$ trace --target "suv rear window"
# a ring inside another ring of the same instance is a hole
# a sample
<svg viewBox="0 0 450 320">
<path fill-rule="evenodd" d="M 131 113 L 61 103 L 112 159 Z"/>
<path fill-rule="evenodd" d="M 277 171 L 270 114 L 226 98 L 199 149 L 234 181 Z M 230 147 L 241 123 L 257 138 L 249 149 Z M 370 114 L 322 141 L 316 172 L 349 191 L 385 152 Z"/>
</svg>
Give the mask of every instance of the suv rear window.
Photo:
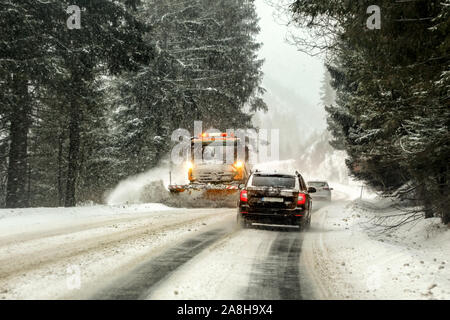
<svg viewBox="0 0 450 320">
<path fill-rule="evenodd" d="M 254 175 L 252 181 L 252 186 L 259 187 L 272 187 L 291 188 L 295 188 L 295 177 L 293 176 L 277 175 Z"/>
</svg>

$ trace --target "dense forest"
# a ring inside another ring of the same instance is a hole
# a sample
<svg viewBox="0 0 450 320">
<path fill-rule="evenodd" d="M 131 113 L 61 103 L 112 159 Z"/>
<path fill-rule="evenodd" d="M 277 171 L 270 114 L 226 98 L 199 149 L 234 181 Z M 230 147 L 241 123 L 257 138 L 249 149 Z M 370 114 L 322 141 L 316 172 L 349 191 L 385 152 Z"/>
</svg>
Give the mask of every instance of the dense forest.
<svg viewBox="0 0 450 320">
<path fill-rule="evenodd" d="M 180 128 L 192 129 L 194 120 L 202 120 L 205 126 L 220 129 L 250 127 L 253 113 L 267 108 L 261 97 L 262 61 L 256 56 L 261 45 L 254 40 L 260 29 L 253 1 L 231 0 L 96 0 L 0 1 L 0 207 L 71 206 L 87 201 L 102 202 L 104 194 L 122 179 L 157 166 L 171 148 L 170 136 L 173 130 Z M 298 37 L 294 39 L 301 50 L 325 56 L 331 84 L 336 93 L 326 104 L 333 148 L 347 152 L 347 165 L 352 175 L 387 196 L 398 198 L 421 209 L 413 212 L 410 217 L 441 217 L 444 223 L 450 223 L 448 180 L 450 153 L 450 41 L 450 0 L 363 1 L 291 0 L 289 8 L 295 24 L 311 31 L 309 37 Z M 372 13 L 366 9 L 375 4 L 380 8 L 380 28 L 369 28 L 367 22 Z M 80 8 L 80 28 L 69 28 L 68 20 L 72 14 L 67 9 L 73 4 Z"/>
<path fill-rule="evenodd" d="M 308 1 L 296 0 L 290 7 L 295 24 L 310 30 L 311 38 L 299 37 L 294 39 L 300 48 L 312 54 L 323 54 L 326 58 L 332 85 L 337 92 L 336 102 L 327 106 L 329 128 L 333 136 L 332 144 L 334 148 L 347 151 L 347 165 L 352 175 L 385 195 L 401 199 L 408 203 L 419 207 L 418 211 L 413 211 L 408 219 L 413 220 L 420 217 L 441 217 L 444 223 L 450 223 L 449 197 L 450 123 L 450 1 L 443 0 L 392 1 L 388 0 L 370 1 L 330 1 L 326 0 Z M 380 10 L 380 28 L 369 28 L 367 22 L 372 17 L 368 7 L 376 4 Z"/>
<path fill-rule="evenodd" d="M 259 29 L 253 1 L 225 0 L 192 0 L 188 2 L 180 0 L 69 0 L 28 0 L 18 1 L 0 0 L 0 207 L 71 206 L 88 201 L 101 202 L 105 193 L 125 177 L 145 171 L 157 165 L 171 147 L 170 137 L 173 130 L 180 128 L 192 129 L 195 120 L 202 120 L 205 126 L 221 129 L 250 127 L 253 112 L 267 108 L 261 97 L 262 61 L 256 56 L 260 46 L 255 39 Z M 67 10 L 73 4 L 80 8 L 79 28 L 70 28 L 73 11 Z"/>
</svg>

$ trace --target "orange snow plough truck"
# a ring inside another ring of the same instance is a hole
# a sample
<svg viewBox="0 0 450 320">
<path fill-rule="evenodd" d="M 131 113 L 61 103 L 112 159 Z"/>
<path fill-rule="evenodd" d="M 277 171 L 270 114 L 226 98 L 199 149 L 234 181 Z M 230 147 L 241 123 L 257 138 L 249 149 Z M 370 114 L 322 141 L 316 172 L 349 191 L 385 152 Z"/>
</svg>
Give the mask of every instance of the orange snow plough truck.
<svg viewBox="0 0 450 320">
<path fill-rule="evenodd" d="M 219 201 L 224 200 L 231 204 L 236 205 L 237 201 L 237 197 L 240 185 L 245 184 L 249 176 L 251 169 L 248 161 L 249 157 L 249 153 L 247 145 L 242 146 L 243 150 L 242 159 L 240 159 L 238 150 L 241 146 L 240 139 L 232 135 L 225 133 L 219 133 L 207 134 L 205 133 L 199 136 L 191 138 L 191 160 L 187 166 L 187 176 L 190 184 L 185 185 L 180 185 L 172 184 L 168 187 L 171 194 L 186 194 L 200 200 L 204 200 Z M 200 154 L 201 149 L 201 161 L 195 161 L 194 157 L 195 153 Z"/>
</svg>

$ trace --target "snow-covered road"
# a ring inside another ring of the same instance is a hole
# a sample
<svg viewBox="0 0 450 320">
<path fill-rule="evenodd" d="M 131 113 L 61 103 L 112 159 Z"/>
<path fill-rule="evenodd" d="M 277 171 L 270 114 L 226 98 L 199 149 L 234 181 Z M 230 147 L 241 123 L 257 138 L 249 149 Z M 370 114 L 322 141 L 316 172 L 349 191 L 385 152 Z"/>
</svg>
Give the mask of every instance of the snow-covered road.
<svg viewBox="0 0 450 320">
<path fill-rule="evenodd" d="M 374 213 L 353 200 L 352 191 L 343 187 L 336 191 L 332 203 L 316 203 L 311 228 L 308 232 L 300 233 L 286 229 L 262 228 L 238 229 L 235 222 L 236 209 L 174 209 L 155 204 L 132 206 L 98 207 L 67 209 L 44 209 L 0 210 L 0 299 L 252 299 L 429 299 L 450 297 L 450 274 L 448 266 L 449 234 L 448 228 L 437 228 L 437 224 L 423 223 L 408 233 L 400 231 L 389 235 L 373 234 L 361 225 Z M 434 227 L 432 234 L 424 238 L 423 231 Z"/>
</svg>

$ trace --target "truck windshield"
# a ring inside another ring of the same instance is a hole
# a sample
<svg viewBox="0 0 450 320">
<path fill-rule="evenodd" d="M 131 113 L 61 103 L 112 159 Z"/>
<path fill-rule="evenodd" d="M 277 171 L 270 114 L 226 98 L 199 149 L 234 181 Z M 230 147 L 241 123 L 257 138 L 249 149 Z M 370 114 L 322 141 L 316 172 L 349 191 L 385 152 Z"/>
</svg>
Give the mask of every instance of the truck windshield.
<svg viewBox="0 0 450 320">
<path fill-rule="evenodd" d="M 202 149 L 203 157 L 203 161 L 207 163 L 226 163 L 227 158 L 227 154 L 230 154 L 232 158 L 232 162 L 236 161 L 237 155 L 237 150 L 236 146 L 230 145 L 217 146 L 205 145 L 207 146 L 203 146 L 203 151 Z"/>
<path fill-rule="evenodd" d="M 290 188 L 295 188 L 295 177 L 291 176 L 281 175 L 254 175 L 253 178 L 252 182 L 252 186 L 261 187 L 269 187 Z"/>
<path fill-rule="evenodd" d="M 234 139 L 231 144 L 229 141 L 219 142 L 221 141 L 207 141 L 199 142 L 196 140 L 191 143 L 191 158 L 194 162 L 196 144 L 197 142 L 201 148 L 201 159 L 196 160 L 206 163 L 213 163 L 232 164 L 238 160 L 244 161 L 244 159 L 240 159 L 245 157 L 245 161 L 248 161 L 249 157 L 249 150 L 248 146 L 244 146 L 244 153 L 240 155 L 240 146 L 238 145 L 239 139 Z"/>
</svg>

